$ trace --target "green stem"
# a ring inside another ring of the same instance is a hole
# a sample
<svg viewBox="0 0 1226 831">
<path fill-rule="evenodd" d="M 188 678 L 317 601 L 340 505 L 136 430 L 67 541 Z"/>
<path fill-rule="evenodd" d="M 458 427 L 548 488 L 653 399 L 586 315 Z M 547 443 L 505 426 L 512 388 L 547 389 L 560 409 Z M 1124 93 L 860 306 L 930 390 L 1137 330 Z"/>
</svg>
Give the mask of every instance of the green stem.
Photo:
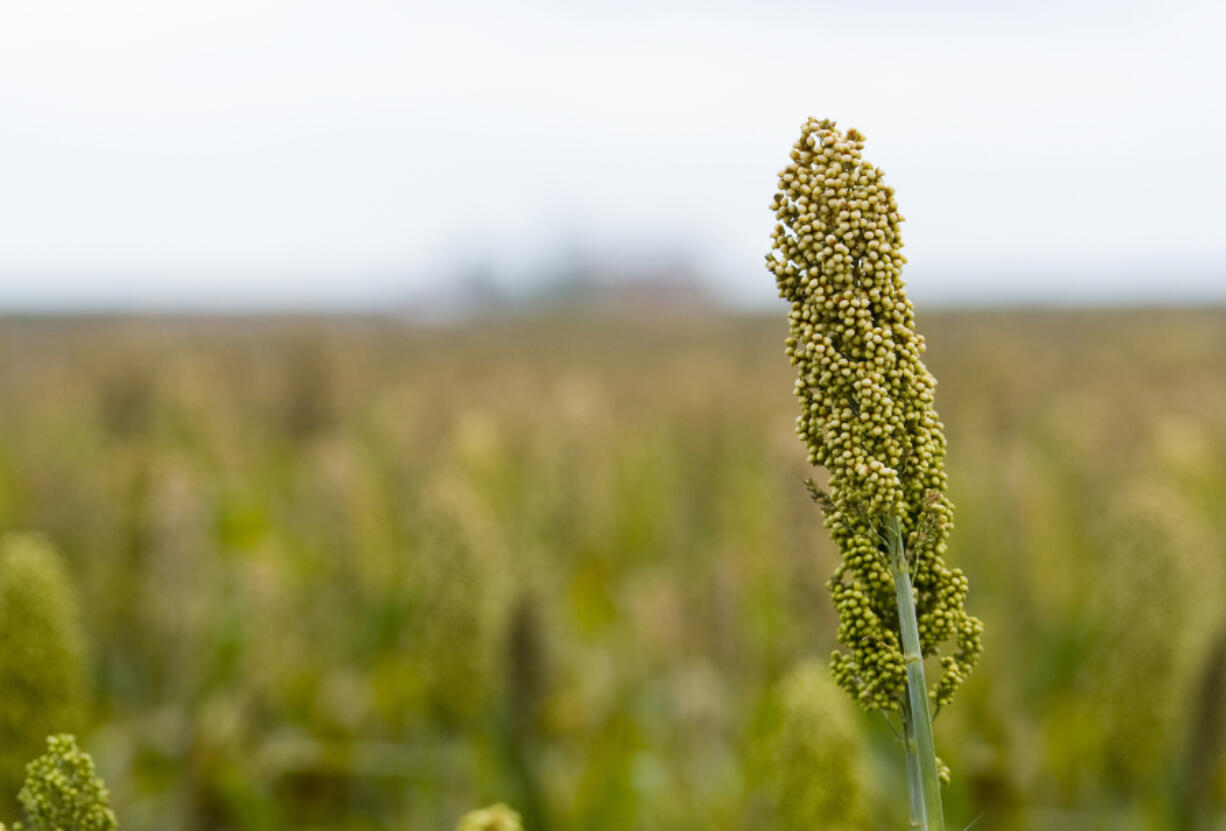
<svg viewBox="0 0 1226 831">
<path fill-rule="evenodd" d="M 887 529 L 890 565 L 896 591 L 902 650 L 906 668 L 907 698 L 903 709 L 908 760 L 908 776 L 912 810 L 912 827 L 933 831 L 945 831 L 928 695 L 924 676 L 922 652 L 919 638 L 917 617 L 909 572 L 898 517 L 891 517 Z M 917 817 L 916 812 L 922 805 L 922 815 Z"/>
<path fill-rule="evenodd" d="M 910 716 L 910 705 L 904 702 L 903 713 L 904 734 L 903 739 L 905 754 L 909 796 L 909 829 L 926 829 L 924 793 L 922 783 L 922 776 L 915 738 L 913 720 Z"/>
</svg>

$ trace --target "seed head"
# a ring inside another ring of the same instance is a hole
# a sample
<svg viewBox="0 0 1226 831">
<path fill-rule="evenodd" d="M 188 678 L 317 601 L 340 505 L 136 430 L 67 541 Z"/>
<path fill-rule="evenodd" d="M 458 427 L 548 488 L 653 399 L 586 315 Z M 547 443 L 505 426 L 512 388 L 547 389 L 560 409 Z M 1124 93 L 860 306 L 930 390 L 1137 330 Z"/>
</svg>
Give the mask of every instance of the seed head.
<svg viewBox="0 0 1226 831">
<path fill-rule="evenodd" d="M 457 827 L 457 831 L 522 831 L 522 823 L 520 815 L 505 804 L 500 803 L 490 807 L 471 812 L 463 817 Z"/>
<path fill-rule="evenodd" d="M 109 793 L 104 783 L 97 775 L 91 757 L 77 747 L 74 736 L 65 734 L 47 738 L 47 753 L 29 764 L 26 782 L 19 795 L 30 831 L 115 831 L 117 825 L 115 816 L 109 806 Z"/>
<path fill-rule="evenodd" d="M 792 162 L 779 173 L 779 190 L 771 204 L 777 220 L 767 267 L 775 276 L 780 295 L 790 303 L 787 353 L 799 376 L 794 390 L 802 407 L 796 431 L 807 447 L 809 462 L 830 472 L 829 490 L 820 501 L 828 528 L 844 559 L 828 585 L 841 616 L 838 638 L 848 651 L 835 653 L 831 668 L 838 683 L 868 709 L 898 709 L 906 682 L 884 534 L 886 519 L 899 517 L 912 572 L 924 656 L 937 655 L 943 642 L 956 641 L 956 652 L 941 659 L 943 671 L 931 691 L 937 706 L 948 702 L 975 664 L 981 649 L 982 624 L 963 610 L 968 581 L 960 571 L 947 569 L 942 558 L 953 523 L 943 463 L 946 449 L 943 427 L 933 406 L 935 381 L 922 362 L 925 340 L 916 332 L 914 310 L 903 289 L 899 206 L 880 170 L 860 159 L 865 138 L 855 129 L 840 132 L 833 121 L 808 119 L 792 151 Z"/>
</svg>

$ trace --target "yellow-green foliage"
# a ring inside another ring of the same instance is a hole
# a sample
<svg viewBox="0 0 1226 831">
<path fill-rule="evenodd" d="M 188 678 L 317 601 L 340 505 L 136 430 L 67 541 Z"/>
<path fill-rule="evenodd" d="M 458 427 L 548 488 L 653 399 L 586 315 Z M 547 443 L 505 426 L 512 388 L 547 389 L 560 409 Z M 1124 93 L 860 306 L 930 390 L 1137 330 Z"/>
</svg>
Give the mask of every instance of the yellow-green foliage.
<svg viewBox="0 0 1226 831">
<path fill-rule="evenodd" d="M 817 828 L 827 831 L 860 831 L 871 827 L 869 823 L 865 738 L 857 724 L 854 709 L 820 663 L 807 661 L 796 666 L 769 694 L 763 718 L 756 761 L 759 784 L 767 803 L 768 819 L 763 826 L 782 831 L 806 831 Z"/>
<path fill-rule="evenodd" d="M 463 817 L 457 826 L 455 831 L 524 831 L 520 815 L 505 804 L 500 803 L 489 807 L 471 812 Z"/>
<path fill-rule="evenodd" d="M 77 747 L 74 736 L 65 734 L 47 738 L 47 752 L 29 764 L 26 781 L 19 795 L 26 819 L 25 827 L 32 831 L 116 831 L 116 818 L 109 805 L 109 791 L 96 772 L 92 758 Z"/>
<path fill-rule="evenodd" d="M 26 763 L 41 751 L 46 736 L 65 730 L 76 730 L 82 725 L 87 688 L 84 661 L 84 644 L 69 575 L 48 540 L 33 534 L 6 534 L 0 541 L 0 805 L 7 805 L 23 779 Z"/>
</svg>

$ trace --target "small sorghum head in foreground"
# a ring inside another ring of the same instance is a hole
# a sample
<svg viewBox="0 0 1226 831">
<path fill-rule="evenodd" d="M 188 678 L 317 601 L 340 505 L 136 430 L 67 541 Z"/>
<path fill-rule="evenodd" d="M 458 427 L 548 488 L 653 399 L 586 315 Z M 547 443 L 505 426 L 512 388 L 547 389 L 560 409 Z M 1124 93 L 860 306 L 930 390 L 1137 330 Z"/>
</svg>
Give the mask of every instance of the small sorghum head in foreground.
<svg viewBox="0 0 1226 831">
<path fill-rule="evenodd" d="M 489 807 L 471 812 L 463 817 L 457 826 L 456 831 L 523 831 L 521 816 L 505 804 L 500 803 Z"/>
<path fill-rule="evenodd" d="M 779 173 L 779 190 L 770 206 L 778 219 L 766 265 L 775 276 L 781 297 L 790 302 L 787 353 L 799 372 L 795 390 L 802 406 L 796 429 L 809 451 L 808 461 L 829 471 L 829 492 L 810 486 L 844 559 L 829 585 L 841 618 L 838 638 L 848 651 L 835 653 L 831 664 L 837 682 L 868 709 L 893 710 L 901 705 L 905 683 L 893 584 L 886 554 L 886 524 L 897 517 L 910 563 L 924 656 L 940 655 L 943 642 L 956 642 L 954 653 L 940 657 L 943 671 L 930 692 L 938 707 L 948 701 L 976 663 L 981 649 L 982 624 L 963 609 L 968 582 L 960 571 L 947 569 L 942 558 L 952 523 L 952 505 L 946 496 L 945 437 L 933 404 L 935 382 L 921 360 L 925 340 L 915 331 L 914 309 L 903 291 L 900 227 L 902 220 L 892 188 L 884 183 L 881 171 L 860 159 L 865 139 L 857 130 L 839 131 L 833 121 L 808 119 L 791 153 L 792 162 Z"/>
<path fill-rule="evenodd" d="M 47 753 L 28 764 L 26 781 L 18 797 L 26 816 L 26 826 L 16 826 L 16 831 L 116 831 L 116 818 L 109 806 L 109 792 L 97 774 L 91 757 L 77 747 L 74 737 L 66 734 L 47 738 Z"/>
</svg>

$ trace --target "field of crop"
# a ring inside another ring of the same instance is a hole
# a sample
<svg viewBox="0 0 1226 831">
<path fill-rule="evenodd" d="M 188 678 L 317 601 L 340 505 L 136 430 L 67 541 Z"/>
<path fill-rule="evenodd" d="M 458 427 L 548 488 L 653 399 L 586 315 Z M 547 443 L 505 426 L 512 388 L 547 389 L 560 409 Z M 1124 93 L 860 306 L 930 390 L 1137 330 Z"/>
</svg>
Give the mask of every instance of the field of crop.
<svg viewBox="0 0 1226 831">
<path fill-rule="evenodd" d="M 905 828 L 902 773 L 891 729 L 830 692 L 824 667 L 834 642 L 835 613 L 823 586 L 838 557 L 807 494 L 783 316 L 640 322 L 559 317 L 425 330 L 371 319 L 0 321 L 0 532 L 39 532 L 61 555 L 85 643 L 56 660 L 83 663 L 66 721 L 97 760 L 123 827 L 134 831 L 449 830 L 466 810 L 504 800 L 523 814 L 527 831 L 787 831 L 830 827 L 830 787 L 850 829 Z M 990 829 L 1226 829 L 1226 311 L 920 314 L 950 449 L 948 467 L 957 519 L 947 558 L 971 578 L 968 606 L 988 627 L 983 663 L 936 725 L 938 752 L 954 772 L 946 803 L 952 827 Z M 22 763 L 36 755 L 48 729 L 0 694 L 0 820 L 10 820 Z M 851 740 L 817 748 L 803 739 L 841 725 Z M 0 637 L 0 691 L 15 647 Z M 43 544 L 9 536 L 4 546 Z"/>
</svg>

